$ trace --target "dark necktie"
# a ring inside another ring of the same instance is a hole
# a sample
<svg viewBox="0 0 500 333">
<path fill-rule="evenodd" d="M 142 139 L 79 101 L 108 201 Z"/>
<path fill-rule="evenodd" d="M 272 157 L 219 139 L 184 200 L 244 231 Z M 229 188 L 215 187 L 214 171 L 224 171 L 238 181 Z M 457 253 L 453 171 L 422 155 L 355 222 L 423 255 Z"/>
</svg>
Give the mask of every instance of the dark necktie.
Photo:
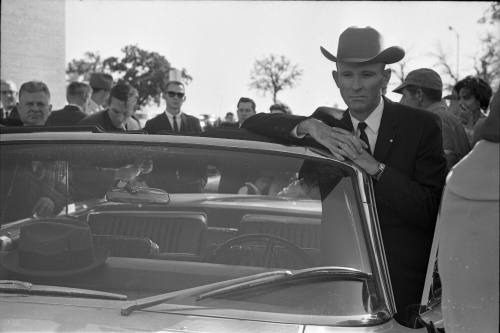
<svg viewBox="0 0 500 333">
<path fill-rule="evenodd" d="M 366 143 L 367 147 L 367 149 L 366 147 L 367 152 L 371 153 L 371 150 L 368 138 L 366 133 L 365 130 L 367 126 L 368 125 L 364 122 L 360 122 L 359 124 L 358 122 L 358 128 L 360 135 L 360 139 Z"/>
<path fill-rule="evenodd" d="M 173 119 L 173 124 L 174 132 L 179 132 L 178 124 L 177 123 L 176 117 L 174 114 Z"/>
</svg>

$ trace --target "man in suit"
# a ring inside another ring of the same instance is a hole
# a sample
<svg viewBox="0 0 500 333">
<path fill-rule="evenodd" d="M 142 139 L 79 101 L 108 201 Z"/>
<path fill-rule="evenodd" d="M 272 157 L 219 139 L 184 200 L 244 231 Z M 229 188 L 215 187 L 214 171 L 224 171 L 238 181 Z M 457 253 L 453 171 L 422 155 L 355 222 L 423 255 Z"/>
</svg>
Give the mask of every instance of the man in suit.
<svg viewBox="0 0 500 333">
<path fill-rule="evenodd" d="M 90 115 L 84 118 L 77 123 L 80 125 L 100 125 L 105 131 L 114 132 L 121 132 L 140 129 L 136 120 L 132 120 L 137 102 L 138 94 L 137 90 L 125 81 L 119 81 L 111 90 L 109 100 L 109 107 L 106 109 Z"/>
<path fill-rule="evenodd" d="M 186 99 L 184 83 L 177 81 L 169 81 L 165 86 L 163 95 L 166 102 L 166 111 L 147 121 L 144 127 L 145 131 L 150 134 L 155 134 L 161 131 L 168 131 L 174 133 L 198 133 L 202 132 L 201 125 L 199 119 L 191 115 L 186 114 L 181 111 L 181 107 Z"/>
<path fill-rule="evenodd" d="M 18 93 L 16 84 L 13 81 L 1 79 L 0 82 L 0 91 L 1 95 L 0 98 L 1 103 L 0 114 L 0 124 L 7 126 L 23 126 L 22 122 L 20 119 L 16 104 L 17 104 L 17 95 Z"/>
<path fill-rule="evenodd" d="M 241 128 L 241 127 L 245 120 L 256 114 L 256 104 L 254 100 L 250 98 L 246 97 L 241 97 L 237 103 L 237 111 L 238 121 L 230 123 L 226 122 L 222 123 L 221 127 L 237 128 Z"/>
<path fill-rule="evenodd" d="M 190 163 L 180 160 L 155 160 L 153 170 L 147 177 L 146 181 L 149 186 L 163 189 L 171 193 L 184 193 L 201 192 L 206 183 L 207 177 L 207 172 L 206 165 L 200 161 L 194 161 Z M 150 134 L 157 134 L 162 131 L 172 134 L 181 133 L 185 133 L 198 134 L 202 132 L 200 121 L 197 117 L 183 113 L 181 108 L 186 98 L 184 83 L 177 81 L 170 81 L 165 85 L 164 96 L 166 103 L 166 111 L 147 121 L 144 127 L 145 131 Z"/>
<path fill-rule="evenodd" d="M 332 72 L 334 80 L 348 108 L 340 120 L 318 110 L 310 117 L 274 114 L 258 114 L 245 121 L 243 127 L 261 134 L 296 141 L 308 136 L 324 146 L 339 160 L 350 159 L 373 178 L 377 208 L 388 266 L 397 309 L 396 320 L 405 326 L 411 326 L 411 305 L 420 303 L 438 208 L 445 178 L 446 162 L 443 151 L 440 119 L 434 114 L 395 103 L 382 96 L 382 90 L 389 82 L 391 71 L 384 66 L 396 62 L 404 58 L 404 50 L 395 46 L 384 49 L 380 33 L 371 27 L 362 28 L 350 27 L 340 35 L 336 57 L 321 46 L 321 51 L 326 58 L 336 63 L 336 69 Z"/>
<path fill-rule="evenodd" d="M 71 82 L 68 86 L 66 92 L 66 97 L 68 104 L 63 109 L 52 112 L 49 116 L 46 123 L 47 126 L 70 125 L 74 125 L 87 116 L 86 111 L 92 91 L 89 84 L 82 82 Z"/>
</svg>

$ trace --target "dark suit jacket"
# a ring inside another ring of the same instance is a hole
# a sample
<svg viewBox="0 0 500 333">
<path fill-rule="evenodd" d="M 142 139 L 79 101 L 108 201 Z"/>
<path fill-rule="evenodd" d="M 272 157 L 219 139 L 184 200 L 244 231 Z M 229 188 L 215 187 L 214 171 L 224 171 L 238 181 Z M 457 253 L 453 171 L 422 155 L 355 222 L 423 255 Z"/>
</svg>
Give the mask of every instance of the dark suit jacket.
<svg viewBox="0 0 500 333">
<path fill-rule="evenodd" d="M 108 109 L 101 111 L 87 116 L 78 122 L 78 125 L 99 125 L 107 132 L 125 132 L 125 130 L 121 128 L 116 128 L 113 124 L 108 114 Z M 137 130 L 136 126 L 134 124 L 134 128 L 129 130 Z M 126 126 L 129 124 L 127 122 Z"/>
<path fill-rule="evenodd" d="M 207 173 L 206 164 L 200 161 L 188 164 L 178 161 L 155 160 L 153 170 L 147 177 L 146 181 L 149 186 L 163 189 L 171 193 L 178 193 L 201 192 L 207 178 Z M 156 134 L 162 131 L 169 132 L 175 134 L 167 117 L 163 111 L 162 113 L 147 121 L 144 127 L 145 131 L 150 134 Z M 181 125 L 179 131 L 181 133 L 188 133 L 197 134 L 202 132 L 200 122 L 198 118 L 183 113 L 181 116 Z"/>
<path fill-rule="evenodd" d="M 374 182 L 375 196 L 387 260 L 399 316 L 405 316 L 405 310 L 408 305 L 420 302 L 432 242 L 435 223 L 446 174 L 446 162 L 442 146 L 441 124 L 439 118 L 430 112 L 407 107 L 384 98 L 384 108 L 374 153 L 375 159 L 387 165 L 380 180 Z M 242 127 L 261 134 L 297 142 L 303 141 L 290 136 L 292 129 L 307 117 L 288 115 L 260 113 L 246 120 Z M 349 112 L 345 112 L 341 119 L 336 119 L 319 108 L 311 117 L 319 119 L 331 126 L 341 127 L 348 130 L 353 130 Z"/>
<path fill-rule="evenodd" d="M 150 134 L 155 134 L 161 131 L 174 131 L 167 117 L 163 111 L 162 113 L 147 121 L 144 127 L 145 131 Z M 179 131 L 182 133 L 201 133 L 202 131 L 199 119 L 193 116 L 182 113 L 181 116 L 181 125 Z"/>
<path fill-rule="evenodd" d="M 74 125 L 87 116 L 81 109 L 76 106 L 72 105 L 66 105 L 63 109 L 51 112 L 46 122 L 46 126 L 70 125 Z"/>
</svg>

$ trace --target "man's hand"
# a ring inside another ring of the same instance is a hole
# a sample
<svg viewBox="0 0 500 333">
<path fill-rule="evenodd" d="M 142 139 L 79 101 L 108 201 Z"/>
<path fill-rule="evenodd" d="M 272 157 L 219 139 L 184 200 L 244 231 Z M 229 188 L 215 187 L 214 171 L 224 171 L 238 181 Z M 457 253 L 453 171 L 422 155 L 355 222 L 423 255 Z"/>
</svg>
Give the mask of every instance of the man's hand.
<svg viewBox="0 0 500 333">
<path fill-rule="evenodd" d="M 354 159 L 352 159 L 353 162 L 365 171 L 370 175 L 373 175 L 378 171 L 379 163 L 372 155 L 367 152 L 368 151 L 362 150 L 364 151 L 360 154 Z"/>
<path fill-rule="evenodd" d="M 33 216 L 36 217 L 46 217 L 52 215 L 54 211 L 55 205 L 55 204 L 52 199 L 51 199 L 47 197 L 41 197 L 36 203 L 33 209 Z"/>
<path fill-rule="evenodd" d="M 325 124 L 321 121 L 313 118 L 300 122 L 297 128 L 297 135 L 302 135 L 309 134 L 314 139 L 331 151 L 332 154 L 338 159 L 343 161 L 346 157 L 353 160 L 359 157 L 364 151 L 366 144 L 349 131 L 335 127 L 331 127 Z"/>
</svg>

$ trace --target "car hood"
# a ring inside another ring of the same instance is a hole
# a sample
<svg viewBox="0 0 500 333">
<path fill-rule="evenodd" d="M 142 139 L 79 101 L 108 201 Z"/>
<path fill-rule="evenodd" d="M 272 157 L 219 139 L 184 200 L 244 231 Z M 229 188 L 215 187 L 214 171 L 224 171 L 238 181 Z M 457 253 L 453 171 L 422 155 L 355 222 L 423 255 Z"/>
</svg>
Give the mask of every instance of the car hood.
<svg viewBox="0 0 500 333">
<path fill-rule="evenodd" d="M 252 320 L 223 318 L 206 315 L 187 315 L 182 306 L 177 308 L 158 306 L 145 310 L 136 311 L 128 316 L 120 316 L 120 310 L 124 305 L 123 301 L 37 296 L 9 295 L 4 294 L 0 296 L 0 325 L 1 331 L 77 332 L 181 332 L 189 333 L 214 332 L 238 332 L 259 333 L 272 332 L 295 333 L 304 332 L 308 333 L 325 332 L 337 333 L 342 332 L 376 332 L 380 333 L 389 332 L 419 332 L 421 331 L 404 328 L 392 320 L 384 324 L 371 327 L 329 327 L 318 325 L 305 325 Z"/>
</svg>

